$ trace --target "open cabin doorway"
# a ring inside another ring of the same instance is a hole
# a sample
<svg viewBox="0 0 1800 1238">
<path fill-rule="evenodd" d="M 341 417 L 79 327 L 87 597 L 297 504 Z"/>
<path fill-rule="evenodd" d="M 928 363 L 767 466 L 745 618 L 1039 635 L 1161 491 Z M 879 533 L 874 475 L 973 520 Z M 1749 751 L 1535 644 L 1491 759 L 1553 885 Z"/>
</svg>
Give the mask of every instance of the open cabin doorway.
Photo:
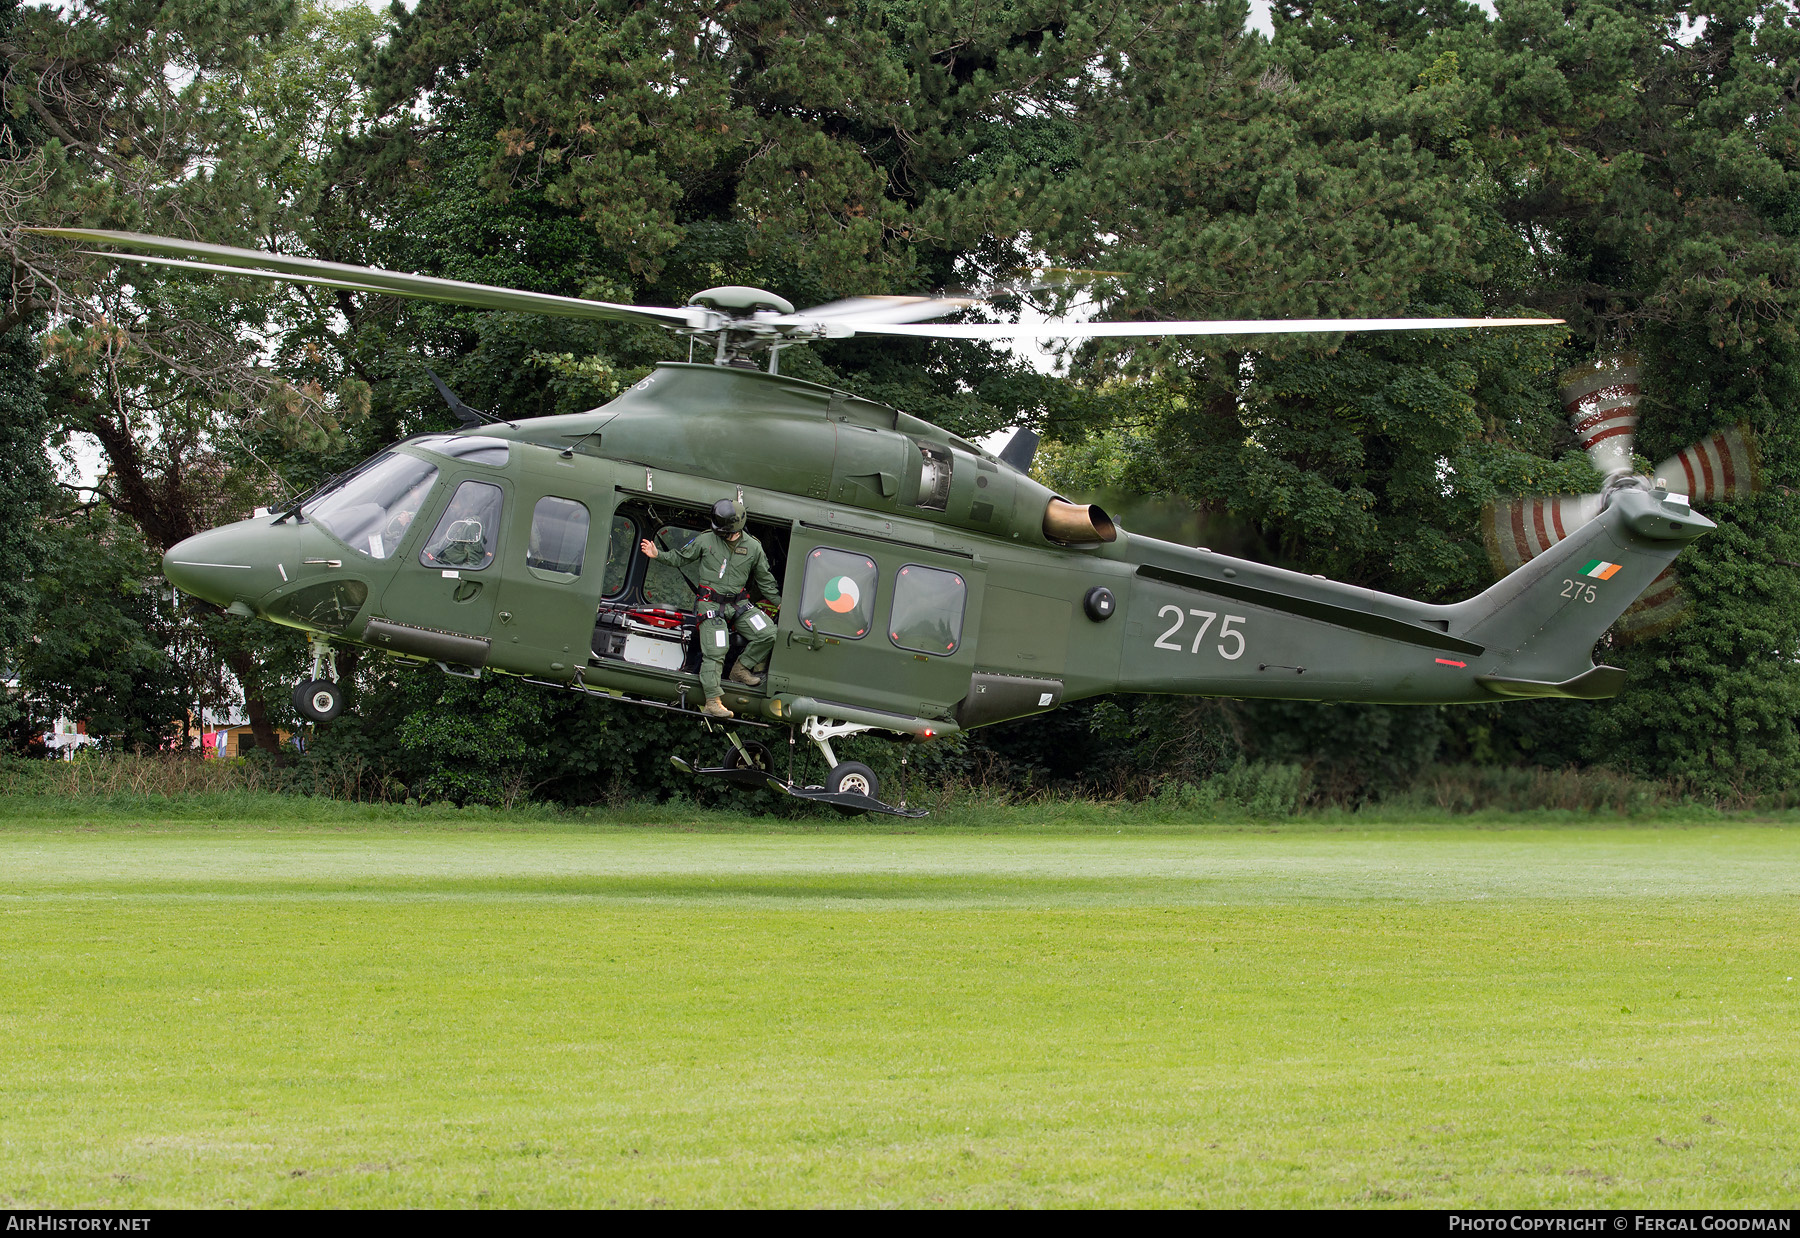
<svg viewBox="0 0 1800 1238">
<path fill-rule="evenodd" d="M 675 564 L 646 557 L 638 546 L 647 537 L 661 550 L 674 550 L 710 527 L 708 509 L 700 505 L 622 496 L 611 521 L 603 586 L 593 631 L 591 664 L 597 667 L 624 664 L 634 669 L 674 675 L 698 675 L 701 658 L 697 641 L 696 584 Z M 772 573 L 785 590 L 792 525 L 759 517 L 752 509 L 747 516 L 747 532 L 761 542 Z M 724 669 L 727 674 L 745 645 L 744 639 L 733 631 Z M 752 584 L 751 602 L 763 602 Z"/>
</svg>

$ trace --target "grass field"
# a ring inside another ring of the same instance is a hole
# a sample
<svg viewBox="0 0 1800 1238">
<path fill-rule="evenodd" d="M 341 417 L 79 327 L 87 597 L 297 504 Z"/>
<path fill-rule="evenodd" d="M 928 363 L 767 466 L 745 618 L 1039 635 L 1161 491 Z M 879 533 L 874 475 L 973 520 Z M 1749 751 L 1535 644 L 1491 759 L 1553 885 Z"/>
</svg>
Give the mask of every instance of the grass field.
<svg viewBox="0 0 1800 1238">
<path fill-rule="evenodd" d="M 385 820 L 168 819 L 147 812 L 67 813 L 14 800 L 0 819 L 0 1205 L 1010 1205 L 1791 1206 L 1799 1193 L 1800 829 L 1735 823 L 1622 827 L 1180 827 L 1133 831 L 1118 813 L 1035 832 L 1027 814 L 979 826 L 767 828 L 753 821 L 649 814 L 627 825 L 416 812 Z"/>
</svg>

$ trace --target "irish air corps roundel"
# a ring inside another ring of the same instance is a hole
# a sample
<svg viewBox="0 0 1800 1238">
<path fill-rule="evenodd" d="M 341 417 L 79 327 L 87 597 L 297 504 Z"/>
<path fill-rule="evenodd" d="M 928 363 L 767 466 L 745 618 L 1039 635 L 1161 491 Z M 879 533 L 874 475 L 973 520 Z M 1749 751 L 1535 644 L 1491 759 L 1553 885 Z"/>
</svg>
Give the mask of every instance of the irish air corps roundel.
<svg viewBox="0 0 1800 1238">
<path fill-rule="evenodd" d="M 854 580 L 846 575 L 840 575 L 828 581 L 824 587 L 823 599 L 827 607 L 834 612 L 841 614 L 847 614 L 856 608 L 860 601 L 860 592 Z"/>
<path fill-rule="evenodd" d="M 1587 563 L 1581 570 L 1581 575 L 1602 580 L 1608 580 L 1621 569 L 1622 565 L 1596 559 Z"/>
</svg>

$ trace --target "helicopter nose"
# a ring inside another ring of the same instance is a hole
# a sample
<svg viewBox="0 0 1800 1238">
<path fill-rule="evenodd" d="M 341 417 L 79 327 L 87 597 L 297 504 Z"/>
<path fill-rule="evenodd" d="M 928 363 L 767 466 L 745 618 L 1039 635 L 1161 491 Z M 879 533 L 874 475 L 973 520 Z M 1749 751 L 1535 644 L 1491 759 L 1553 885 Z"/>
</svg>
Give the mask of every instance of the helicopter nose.
<svg viewBox="0 0 1800 1238">
<path fill-rule="evenodd" d="M 280 568 L 268 536 L 272 531 L 263 520 L 250 520 L 207 531 L 181 541 L 167 551 L 163 559 L 163 576 L 181 592 L 225 607 L 241 601 L 247 605 L 281 584 Z"/>
</svg>

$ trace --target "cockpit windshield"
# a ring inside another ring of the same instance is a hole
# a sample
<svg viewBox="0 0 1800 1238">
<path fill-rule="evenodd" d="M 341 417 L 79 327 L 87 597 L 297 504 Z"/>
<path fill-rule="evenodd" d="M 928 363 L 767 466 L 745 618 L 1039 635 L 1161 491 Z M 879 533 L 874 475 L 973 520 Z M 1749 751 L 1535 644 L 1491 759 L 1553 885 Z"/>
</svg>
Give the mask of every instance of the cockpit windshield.
<svg viewBox="0 0 1800 1238">
<path fill-rule="evenodd" d="M 386 559 L 396 551 L 426 498 L 439 471 L 434 466 L 415 457 L 389 452 L 306 505 L 304 515 L 349 546 L 376 559 Z"/>
</svg>

